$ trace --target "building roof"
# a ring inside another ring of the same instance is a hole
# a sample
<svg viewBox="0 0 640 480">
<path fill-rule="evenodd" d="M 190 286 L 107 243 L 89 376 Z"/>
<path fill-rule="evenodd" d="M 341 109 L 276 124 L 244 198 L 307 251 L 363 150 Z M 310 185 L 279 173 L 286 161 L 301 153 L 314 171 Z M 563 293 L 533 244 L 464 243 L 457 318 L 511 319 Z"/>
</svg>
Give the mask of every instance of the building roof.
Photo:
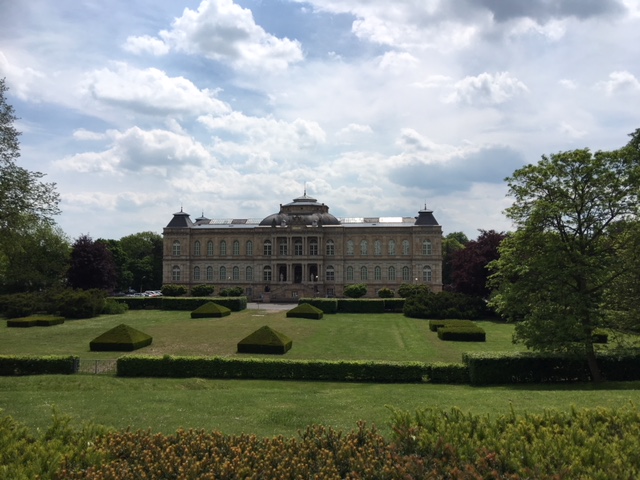
<svg viewBox="0 0 640 480">
<path fill-rule="evenodd" d="M 308 226 L 340 226 L 348 228 L 367 227 L 385 227 L 396 226 L 400 227 L 419 226 L 440 226 L 431 211 L 425 207 L 419 211 L 417 217 L 356 217 L 338 218 L 329 213 L 329 207 L 313 198 L 307 195 L 305 190 L 304 195 L 296 198 L 290 203 L 280 206 L 279 212 L 270 215 L 262 219 L 250 218 L 222 219 L 208 219 L 203 215 L 196 219 L 195 225 L 190 219 L 188 214 L 182 211 L 176 213 L 166 228 L 204 228 L 208 229 L 237 228 L 243 229 L 260 227 L 285 227 L 293 225 Z"/>
</svg>

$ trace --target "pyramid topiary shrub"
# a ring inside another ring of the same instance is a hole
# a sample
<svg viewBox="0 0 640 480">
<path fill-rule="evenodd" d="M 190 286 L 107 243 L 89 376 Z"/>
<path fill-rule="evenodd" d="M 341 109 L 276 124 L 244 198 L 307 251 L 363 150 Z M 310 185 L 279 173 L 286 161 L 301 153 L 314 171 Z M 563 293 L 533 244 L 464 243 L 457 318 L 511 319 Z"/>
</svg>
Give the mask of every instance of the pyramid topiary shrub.
<svg viewBox="0 0 640 480">
<path fill-rule="evenodd" d="M 285 335 L 272 329 L 268 326 L 263 326 L 239 342 L 237 348 L 238 353 L 278 354 L 283 354 L 290 350 L 293 341 Z"/>
<path fill-rule="evenodd" d="M 152 337 L 147 334 L 133 328 L 125 324 L 121 324 L 99 336 L 90 342 L 90 351 L 131 351 L 145 347 L 152 343 Z"/>
<path fill-rule="evenodd" d="M 294 308 L 286 312 L 286 316 L 296 318 L 317 319 L 321 319 L 323 316 L 323 311 L 316 307 L 307 303 L 303 303 L 298 305 Z"/>
<path fill-rule="evenodd" d="M 229 308 L 223 306 L 213 302 L 207 302 L 191 312 L 191 318 L 217 318 L 230 315 L 231 311 Z"/>
</svg>

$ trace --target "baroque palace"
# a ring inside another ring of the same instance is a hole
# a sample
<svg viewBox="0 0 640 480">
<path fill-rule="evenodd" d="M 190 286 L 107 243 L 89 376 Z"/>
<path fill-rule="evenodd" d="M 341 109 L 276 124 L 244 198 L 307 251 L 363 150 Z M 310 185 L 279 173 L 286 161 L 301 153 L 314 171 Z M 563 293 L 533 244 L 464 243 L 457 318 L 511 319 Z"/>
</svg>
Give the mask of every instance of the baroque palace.
<svg viewBox="0 0 640 480">
<path fill-rule="evenodd" d="M 341 297 L 345 286 L 356 283 L 367 284 L 367 297 L 374 298 L 382 287 L 396 291 L 403 283 L 426 284 L 435 292 L 442 290 L 442 255 L 441 250 L 442 230 L 430 210 L 423 208 L 416 217 L 391 217 L 337 218 L 329 213 L 328 206 L 307 195 L 305 190 L 304 195 L 280 207 L 280 211 L 261 219 L 239 219 L 211 220 L 203 216 L 192 221 L 188 213 L 178 211 L 164 229 L 163 284 L 181 284 L 188 288 L 202 284 L 212 284 L 216 294 L 225 288 L 241 287 L 250 300 L 294 302 L 300 297 Z"/>
</svg>

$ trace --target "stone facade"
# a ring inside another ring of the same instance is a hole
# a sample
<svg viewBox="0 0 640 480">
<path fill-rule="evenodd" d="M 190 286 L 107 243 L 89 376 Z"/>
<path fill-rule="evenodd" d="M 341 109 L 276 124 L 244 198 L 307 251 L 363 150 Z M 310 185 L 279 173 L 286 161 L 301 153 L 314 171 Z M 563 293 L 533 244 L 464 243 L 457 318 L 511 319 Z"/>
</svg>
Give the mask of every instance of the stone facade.
<svg viewBox="0 0 640 480">
<path fill-rule="evenodd" d="M 361 283 L 368 285 L 367 297 L 374 298 L 379 290 L 385 287 L 395 291 L 402 283 L 427 284 L 435 292 L 442 290 L 442 255 L 441 250 L 442 230 L 429 209 L 420 210 L 417 217 L 379 217 L 339 219 L 330 214 L 327 206 L 308 196 L 302 196 L 285 205 L 280 205 L 280 211 L 261 220 L 242 219 L 212 220 L 202 217 L 192 221 L 186 212 L 178 212 L 164 229 L 163 284 L 182 284 L 188 288 L 202 284 L 213 284 L 216 293 L 228 287 L 241 287 L 250 300 L 294 302 L 300 297 L 340 297 L 346 285 Z"/>
</svg>

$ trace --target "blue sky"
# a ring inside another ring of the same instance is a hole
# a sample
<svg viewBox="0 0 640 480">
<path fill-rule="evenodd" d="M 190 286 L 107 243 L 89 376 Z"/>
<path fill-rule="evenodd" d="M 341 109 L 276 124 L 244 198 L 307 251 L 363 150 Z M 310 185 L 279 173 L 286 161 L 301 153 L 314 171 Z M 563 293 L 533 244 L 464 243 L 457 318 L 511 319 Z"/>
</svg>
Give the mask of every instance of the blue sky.
<svg viewBox="0 0 640 480">
<path fill-rule="evenodd" d="M 480 229 L 510 230 L 502 211 L 511 204 L 503 179 L 524 164 L 536 162 L 541 155 L 578 148 L 615 149 L 627 143 L 627 135 L 640 126 L 640 0 L 423 0 L 417 1 L 353 0 L 272 1 L 86 0 L 0 0 L 0 73 L 10 86 L 9 99 L 20 118 L 22 166 L 45 173 L 47 181 L 56 182 L 63 212 L 56 220 L 72 240 L 85 233 L 95 238 L 114 238 L 149 230 L 159 233 L 181 207 L 195 218 L 263 218 L 306 191 L 339 217 L 414 216 L 426 203 L 446 233 L 461 230 L 474 239 Z"/>
</svg>

